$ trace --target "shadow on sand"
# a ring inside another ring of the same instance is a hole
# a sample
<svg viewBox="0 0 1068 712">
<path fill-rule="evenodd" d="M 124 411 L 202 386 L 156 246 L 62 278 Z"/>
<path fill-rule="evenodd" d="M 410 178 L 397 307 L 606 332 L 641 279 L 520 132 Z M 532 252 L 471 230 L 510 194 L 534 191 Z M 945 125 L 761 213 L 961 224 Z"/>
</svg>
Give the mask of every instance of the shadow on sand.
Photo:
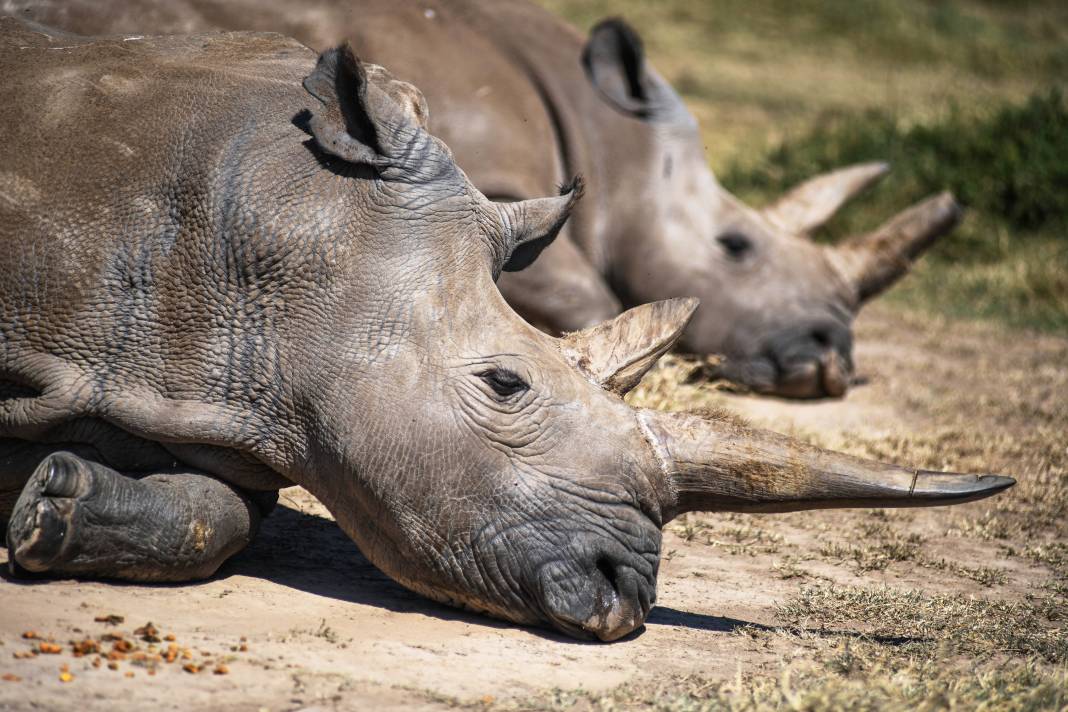
<svg viewBox="0 0 1068 712">
<path fill-rule="evenodd" d="M 286 587 L 337 600 L 377 607 L 395 612 L 417 613 L 444 620 L 455 620 L 492 628 L 505 629 L 515 626 L 479 614 L 467 612 L 436 603 L 397 584 L 377 569 L 331 519 L 295 509 L 280 503 L 265 521 L 257 537 L 249 547 L 222 566 L 212 580 L 224 580 L 231 576 L 240 575 L 264 579 Z M 730 633 L 746 627 L 762 631 L 788 630 L 737 619 L 683 611 L 660 605 L 651 610 L 645 626 L 620 640 L 635 640 L 651 627 L 678 627 L 717 633 Z M 30 586 L 46 582 L 47 578 L 29 577 L 13 577 L 5 564 L 0 569 L 0 578 L 10 583 Z M 548 630 L 527 628 L 532 634 L 563 643 L 580 645 L 601 643 L 576 640 Z M 809 630 L 816 635 L 863 637 L 860 633 L 830 630 Z M 915 642 L 913 638 L 879 638 L 887 644 Z M 150 584 L 161 587 L 198 586 L 201 582 L 182 584 Z M 147 585 L 113 582 L 109 585 Z"/>
</svg>

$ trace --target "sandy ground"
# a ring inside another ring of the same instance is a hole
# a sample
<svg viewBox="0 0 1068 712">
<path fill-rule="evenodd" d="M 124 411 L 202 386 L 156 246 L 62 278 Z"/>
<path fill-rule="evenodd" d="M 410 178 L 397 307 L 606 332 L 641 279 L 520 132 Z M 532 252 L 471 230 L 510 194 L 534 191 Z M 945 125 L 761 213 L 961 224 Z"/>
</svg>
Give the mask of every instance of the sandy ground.
<svg viewBox="0 0 1068 712">
<path fill-rule="evenodd" d="M 813 554 L 828 542 L 847 541 L 871 513 L 837 511 L 773 517 L 728 517 L 675 523 L 665 536 L 658 605 L 641 631 L 613 645 L 579 643 L 545 631 L 507 625 L 433 604 L 391 582 L 368 563 L 311 496 L 295 487 L 283 492 L 282 503 L 255 543 L 208 582 L 179 586 L 118 585 L 94 582 L 0 580 L 0 675 L 17 676 L 17 681 L 0 680 L 0 709 L 211 709 L 262 710 L 446 707 L 459 702 L 481 706 L 526 699 L 552 688 L 608 689 L 626 681 L 692 674 L 715 678 L 772 670 L 788 646 L 745 634 L 746 627 L 777 626 L 776 606 L 809 579 L 869 585 L 884 583 L 931 592 L 1017 600 L 1048 575 L 1037 562 L 1006 555 L 1005 544 L 952 534 L 952 520 L 977 516 L 989 503 L 977 503 L 952 510 L 896 511 L 890 521 L 922 536 L 927 557 L 945 557 L 965 567 L 990 566 L 1004 573 L 1003 582 L 985 588 L 964 576 L 904 563 L 873 572 Z M 864 382 L 842 402 L 796 403 L 717 393 L 713 397 L 757 423 L 848 449 L 858 443 L 898 443 L 948 430 L 977 436 L 1027 428 L 1043 411 L 1062 407 L 1068 392 L 1068 340 L 1002 331 L 992 327 L 935 322 L 877 307 L 865 313 L 858 324 L 858 364 Z M 189 651 L 193 661 L 211 661 L 201 673 L 184 672 L 179 662 L 162 665 L 155 676 L 126 659 L 114 670 L 89 664 L 93 657 L 73 658 L 66 644 L 62 654 L 15 658 L 33 644 L 20 636 L 30 629 L 59 643 L 111 631 L 131 632 L 148 621 Z M 116 627 L 93 620 L 104 613 L 125 616 Z M 863 622 L 843 622 L 841 630 L 863 632 Z M 799 560 L 804 574 L 783 573 Z M 948 463 L 970 462 L 966 455 L 946 457 Z M 230 673 L 212 674 L 220 660 Z M 74 679 L 60 681 L 62 664 Z"/>
</svg>

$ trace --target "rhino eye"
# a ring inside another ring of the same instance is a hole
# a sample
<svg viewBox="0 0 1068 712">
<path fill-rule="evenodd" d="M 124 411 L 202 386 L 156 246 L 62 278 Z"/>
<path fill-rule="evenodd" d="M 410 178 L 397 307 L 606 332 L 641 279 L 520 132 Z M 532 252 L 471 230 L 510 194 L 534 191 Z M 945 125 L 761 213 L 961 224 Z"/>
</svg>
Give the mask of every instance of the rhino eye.
<svg viewBox="0 0 1068 712">
<path fill-rule="evenodd" d="M 728 232 L 718 236 L 717 240 L 732 259 L 740 260 L 753 249 L 753 244 L 749 238 L 741 233 L 733 232 Z"/>
<path fill-rule="evenodd" d="M 484 380 L 499 397 L 505 398 L 528 390 L 529 386 L 521 377 L 512 371 L 501 368 L 494 368 L 476 374 Z"/>
</svg>

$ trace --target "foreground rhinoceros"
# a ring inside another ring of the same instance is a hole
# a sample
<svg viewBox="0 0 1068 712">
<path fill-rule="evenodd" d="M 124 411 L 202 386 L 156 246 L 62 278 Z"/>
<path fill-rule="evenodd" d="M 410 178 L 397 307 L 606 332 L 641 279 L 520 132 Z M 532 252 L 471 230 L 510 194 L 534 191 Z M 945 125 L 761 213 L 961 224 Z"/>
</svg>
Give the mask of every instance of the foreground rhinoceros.
<svg viewBox="0 0 1068 712">
<path fill-rule="evenodd" d="M 673 300 L 636 308 L 604 324 L 559 340 L 532 328 L 506 305 L 492 281 L 501 268 L 518 266 L 553 237 L 577 200 L 577 189 L 560 197 L 505 204 L 490 202 L 468 182 L 444 146 L 421 126 L 427 110 L 419 92 L 340 48 L 320 57 L 278 34 L 232 34 L 86 40 L 0 19 L 0 139 L 5 157 L 0 177 L 0 489 L 6 493 L 7 547 L 16 568 L 40 573 L 173 582 L 206 576 L 248 543 L 277 488 L 300 483 L 319 498 L 372 562 L 401 583 L 432 598 L 522 623 L 547 623 L 572 635 L 616 639 L 640 625 L 653 604 L 662 525 L 685 511 L 786 511 L 813 507 L 942 505 L 987 496 L 1014 483 L 1010 478 L 919 472 L 838 455 L 725 421 L 632 409 L 620 398 L 676 339 L 697 306 L 695 300 Z"/>
<path fill-rule="evenodd" d="M 86 34 L 224 29 L 281 31 L 319 49 L 350 39 L 360 53 L 424 88 L 435 108 L 430 127 L 454 149 L 459 164 L 484 194 L 495 199 L 522 199 L 543 195 L 575 172 L 587 176 L 587 196 L 562 235 L 529 270 L 503 276 L 499 285 L 509 302 L 533 322 L 561 331 L 585 327 L 618 313 L 620 306 L 693 295 L 702 303 L 680 343 L 684 350 L 728 356 L 720 374 L 762 392 L 801 397 L 842 395 L 853 378 L 851 323 L 861 304 L 891 284 L 929 244 L 956 224 L 960 212 L 950 195 L 937 196 L 911 209 L 871 234 L 858 237 L 835 249 L 806 239 L 846 201 L 885 173 L 884 164 L 861 165 L 815 178 L 763 210 L 751 209 L 722 188 L 707 167 L 697 124 L 671 86 L 646 64 L 638 34 L 618 20 L 598 24 L 587 42 L 563 22 L 526 0 L 301 0 L 6 0 L 4 7 L 29 13 L 35 19 Z"/>
</svg>

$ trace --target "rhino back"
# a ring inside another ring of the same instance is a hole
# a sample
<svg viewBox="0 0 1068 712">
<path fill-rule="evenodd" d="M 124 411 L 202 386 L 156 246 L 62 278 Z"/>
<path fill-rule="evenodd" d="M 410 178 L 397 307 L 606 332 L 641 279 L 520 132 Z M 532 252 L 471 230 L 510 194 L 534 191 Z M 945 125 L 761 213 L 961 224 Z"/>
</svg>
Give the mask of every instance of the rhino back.
<svg viewBox="0 0 1068 712">
<path fill-rule="evenodd" d="M 7 73 L 0 95 L 0 138 L 6 150 L 0 178 L 0 379 L 30 387 L 44 395 L 24 408 L 0 401 L 0 436 L 38 438 L 75 418 L 100 418 L 145 439 L 173 442 L 177 458 L 208 469 L 227 469 L 220 449 L 253 450 L 265 434 L 247 425 L 256 419 L 249 403 L 270 404 L 269 389 L 274 355 L 262 342 L 272 336 L 261 315 L 249 322 L 250 261 L 234 252 L 255 247 L 228 239 L 232 227 L 250 219 L 251 205 L 300 191 L 259 165 L 279 162 L 294 166 L 294 176 L 320 174 L 315 158 L 301 144 L 307 137 L 290 121 L 308 102 L 299 82 L 315 58 L 305 47 L 276 35 L 231 35 L 178 38 L 124 38 L 92 42 L 1 19 L 0 60 Z M 261 467 L 245 462 L 252 486 L 267 487 L 284 482 Z"/>
<path fill-rule="evenodd" d="M 617 113 L 600 99 L 585 77 L 580 60 L 584 40 L 574 28 L 527 0 L 462 0 L 415 2 L 411 0 L 312 0 L 295 4 L 286 0 L 137 0 L 116 3 L 88 0 L 8 0 L 9 7 L 42 22 L 85 34 L 145 31 L 146 27 L 161 33 L 218 30 L 281 31 L 320 51 L 346 39 L 366 58 L 388 67 L 398 77 L 418 84 L 431 106 L 429 130 L 449 144 L 459 164 L 479 189 L 490 198 L 519 199 L 549 194 L 578 172 L 585 177 L 589 190 L 563 232 L 576 241 L 599 268 L 608 269 L 609 237 L 630 221 L 626 210 L 642 210 L 632 196 L 643 193 L 641 167 L 649 137 L 646 127 Z"/>
</svg>

